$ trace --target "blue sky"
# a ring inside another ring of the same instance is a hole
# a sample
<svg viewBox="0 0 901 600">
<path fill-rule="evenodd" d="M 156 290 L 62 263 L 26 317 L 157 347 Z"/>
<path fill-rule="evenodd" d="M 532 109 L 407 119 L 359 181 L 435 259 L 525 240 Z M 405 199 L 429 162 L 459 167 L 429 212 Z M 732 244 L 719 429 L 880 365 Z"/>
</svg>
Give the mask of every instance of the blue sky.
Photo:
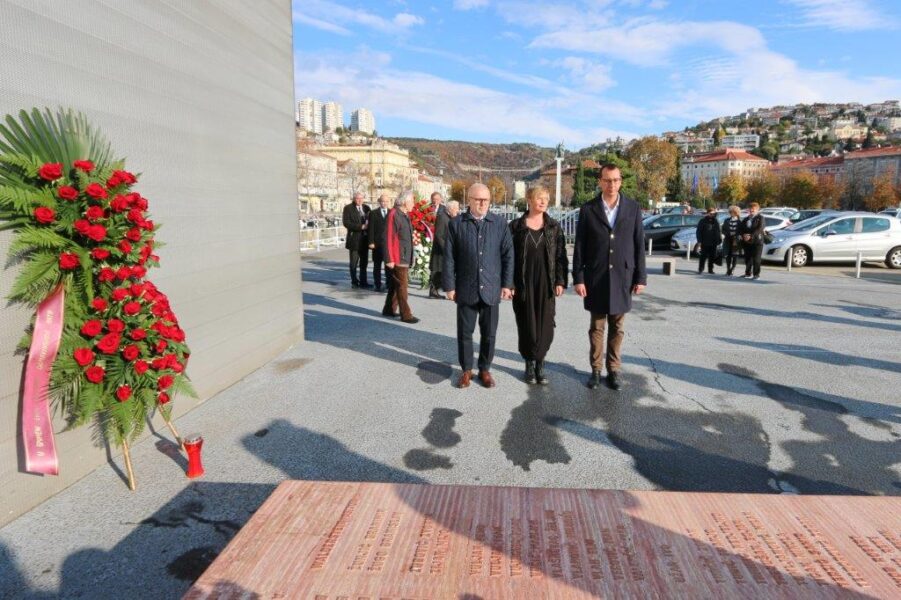
<svg viewBox="0 0 901 600">
<path fill-rule="evenodd" d="M 748 108 L 822 101 L 876 102 L 901 97 L 901 3 L 890 0 L 577 0 L 548 2 L 531 0 L 293 0 L 296 96 L 341 101 L 346 112 L 361 106 L 373 110 L 380 135 L 493 142 L 532 142 L 551 146 L 562 140 L 570 148 L 580 148 L 617 135 L 632 137 L 682 128 L 721 115 L 736 114 Z"/>
</svg>

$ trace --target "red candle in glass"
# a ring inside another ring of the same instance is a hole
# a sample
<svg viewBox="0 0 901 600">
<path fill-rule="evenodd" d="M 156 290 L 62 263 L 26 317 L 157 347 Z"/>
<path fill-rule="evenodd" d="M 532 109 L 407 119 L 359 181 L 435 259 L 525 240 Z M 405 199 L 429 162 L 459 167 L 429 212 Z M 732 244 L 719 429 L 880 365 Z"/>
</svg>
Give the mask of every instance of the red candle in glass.
<svg viewBox="0 0 901 600">
<path fill-rule="evenodd" d="M 187 478 L 194 478 L 204 475 L 204 470 L 201 458 L 201 451 L 203 443 L 203 439 L 201 435 L 197 434 L 188 435 L 184 440 L 184 444 L 188 457 L 188 461 Z"/>
</svg>

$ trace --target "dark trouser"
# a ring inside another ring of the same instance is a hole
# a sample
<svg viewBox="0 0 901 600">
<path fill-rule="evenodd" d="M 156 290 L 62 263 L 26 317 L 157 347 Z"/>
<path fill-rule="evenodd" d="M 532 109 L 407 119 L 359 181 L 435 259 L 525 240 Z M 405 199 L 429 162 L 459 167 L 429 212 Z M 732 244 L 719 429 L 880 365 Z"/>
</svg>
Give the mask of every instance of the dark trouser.
<svg viewBox="0 0 901 600">
<path fill-rule="evenodd" d="M 436 248 L 433 247 L 430 262 L 430 290 L 435 291 L 442 289 L 442 281 L 441 266 L 443 261 L 443 257 L 440 253 L 436 253 Z"/>
<path fill-rule="evenodd" d="M 475 305 L 457 304 L 457 336 L 459 361 L 463 371 L 472 371 L 473 355 L 473 332 L 478 318 L 480 338 L 480 345 L 478 361 L 478 368 L 481 372 L 490 370 L 495 348 L 495 339 L 499 314 L 499 304 L 489 305 L 481 301 Z"/>
<path fill-rule="evenodd" d="M 383 266 L 384 262 L 384 252 L 382 248 L 378 247 L 372 249 L 373 277 L 373 280 L 376 287 L 380 287 L 382 283 Z M 388 273 L 387 267 L 384 267 L 385 281 L 388 285 L 390 275 Z"/>
<path fill-rule="evenodd" d="M 409 319 L 413 316 L 408 301 L 408 287 L 409 267 L 396 266 L 387 270 L 389 279 L 388 287 L 388 291 L 383 309 L 383 313 L 395 313 L 399 307 L 401 318 L 405 320 Z"/>
<path fill-rule="evenodd" d="M 624 328 L 625 314 L 609 314 L 591 313 L 591 320 L 589 332 L 590 346 L 590 362 L 592 370 L 601 370 L 604 356 L 604 341 L 605 325 L 609 324 L 609 330 L 607 331 L 606 366 L 608 372 L 618 372 L 621 367 L 621 348 L 624 335 Z"/>
<path fill-rule="evenodd" d="M 357 285 L 363 285 L 367 284 L 368 247 L 359 250 L 349 249 L 349 268 L 352 284 Z"/>
<path fill-rule="evenodd" d="M 709 273 L 714 273 L 714 261 L 717 249 L 717 245 L 705 245 L 700 246 L 700 255 L 698 271 L 700 273 L 704 271 L 705 261 L 707 264 Z"/>
<path fill-rule="evenodd" d="M 723 243 L 723 257 L 724 263 L 727 269 L 727 274 L 731 275 L 736 265 L 739 252 L 737 248 L 733 246 L 732 242 L 726 238 Z"/>
<path fill-rule="evenodd" d="M 748 275 L 759 276 L 761 269 L 761 260 L 763 248 L 763 244 L 745 244 L 744 252 L 745 254 L 745 274 Z"/>
</svg>

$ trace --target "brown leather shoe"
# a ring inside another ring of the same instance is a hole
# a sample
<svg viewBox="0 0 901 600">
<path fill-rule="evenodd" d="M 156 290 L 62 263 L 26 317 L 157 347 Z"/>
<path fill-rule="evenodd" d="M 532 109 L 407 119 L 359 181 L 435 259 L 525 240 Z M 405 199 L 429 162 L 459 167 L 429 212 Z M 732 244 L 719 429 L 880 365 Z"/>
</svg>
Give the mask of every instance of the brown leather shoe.
<svg viewBox="0 0 901 600">
<path fill-rule="evenodd" d="M 472 377 L 472 371 L 464 371 L 460 377 L 458 381 L 458 388 L 464 388 L 469 387 Z"/>
<path fill-rule="evenodd" d="M 485 388 L 492 388 L 496 386 L 495 381 L 489 371 L 485 370 L 479 371 L 478 377 L 481 383 Z"/>
</svg>

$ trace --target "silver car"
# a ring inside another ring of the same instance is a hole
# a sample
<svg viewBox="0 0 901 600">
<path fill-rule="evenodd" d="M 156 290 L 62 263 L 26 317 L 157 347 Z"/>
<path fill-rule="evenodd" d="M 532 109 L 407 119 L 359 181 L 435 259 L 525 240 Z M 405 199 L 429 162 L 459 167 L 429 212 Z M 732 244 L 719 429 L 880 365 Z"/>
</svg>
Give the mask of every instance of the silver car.
<svg viewBox="0 0 901 600">
<path fill-rule="evenodd" d="M 680 253 L 685 253 L 688 248 L 691 248 L 692 254 L 697 254 L 699 249 L 697 246 L 696 227 L 682 229 L 672 236 L 670 249 Z M 786 218 L 778 217 L 768 214 L 762 214 L 766 231 L 773 232 L 788 227 L 792 223 Z M 729 218 L 729 213 L 724 211 L 717 213 L 717 220 L 721 224 Z M 743 211 L 741 218 L 747 215 Z"/>
<path fill-rule="evenodd" d="M 818 216 L 795 224 L 774 234 L 775 240 L 763 248 L 763 261 L 787 263 L 790 255 L 794 267 L 801 267 L 814 262 L 854 262 L 860 252 L 862 261 L 883 261 L 889 268 L 901 269 L 901 220 L 866 212 L 843 212 Z"/>
</svg>

